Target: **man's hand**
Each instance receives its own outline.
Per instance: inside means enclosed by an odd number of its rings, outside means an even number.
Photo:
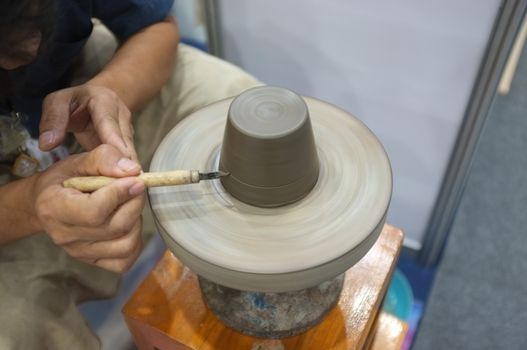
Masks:
[[[74,132],[78,140],[85,149],[90,150],[100,144],[112,145],[131,158],[136,160],[136,152],[133,145],[133,130],[130,111],[135,112],[157,94],[163,85],[169,78],[173,70],[179,33],[173,17],[169,16],[164,20],[144,28],[126,40],[103,69],[86,84],[58,91],[48,95],[44,101],[40,129],[40,148],[45,151],[58,146],[62,141],[66,131]]]
[[[110,89],[99,85],[86,84],[57,91],[48,95],[43,102],[42,118],[40,124],[40,132],[39,145],[42,150],[47,151],[59,145],[63,140],[66,132],[73,132],[81,145],[87,150],[91,150],[101,144],[108,144],[114,146],[124,155],[133,159],[137,159],[133,141],[133,127],[131,121],[131,112],[115,92]]]
[[[126,177],[136,175],[140,172],[140,165],[124,157],[120,151],[110,145],[101,145],[90,152],[72,156],[56,164],[44,172],[39,174],[34,186],[35,200],[34,209],[42,227],[56,244],[62,246],[69,255],[82,261],[116,272],[126,271],[134,262],[142,250],[142,225],[141,214],[144,204],[144,183],[134,178]],[[82,193],[76,190],[62,187],[62,182],[70,176],[102,175],[117,177],[124,177],[90,194]]]

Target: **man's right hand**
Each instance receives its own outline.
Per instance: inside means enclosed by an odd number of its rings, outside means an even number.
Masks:
[[[142,222],[141,215],[144,204],[145,185],[140,181],[130,177],[139,174],[140,166],[122,155],[114,146],[102,145],[89,152],[72,156],[55,164],[47,170],[39,174],[34,186],[35,199],[34,210],[43,229],[51,238],[55,244],[62,246],[69,255],[82,261],[116,272],[123,272],[130,268],[142,250]],[[82,193],[76,190],[62,187],[62,182],[71,176],[103,175],[122,178],[92,193]]]

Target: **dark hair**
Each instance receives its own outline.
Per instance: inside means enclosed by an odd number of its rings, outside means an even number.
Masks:
[[[57,0],[2,0],[0,3],[0,54],[10,51],[17,43],[25,39],[36,32],[40,32],[41,36],[41,43],[39,49],[39,54],[46,49],[53,33],[56,15]],[[7,71],[0,69],[0,96],[5,95],[13,90],[13,83],[9,81],[9,75]]]
[[[18,41],[23,36],[35,31],[39,31],[44,39],[49,39],[53,31],[56,8],[56,0],[3,0],[0,5],[2,10],[0,14],[0,50],[8,45],[12,45],[14,41]]]

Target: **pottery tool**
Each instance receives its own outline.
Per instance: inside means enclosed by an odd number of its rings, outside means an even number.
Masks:
[[[158,229],[167,246],[178,259],[199,275],[203,297],[210,309],[227,325],[241,332],[262,337],[282,337],[298,334],[324,317],[338,299],[343,281],[343,273],[361,259],[375,243],[384,224],[392,190],[392,177],[390,163],[382,145],[371,131],[359,120],[341,109],[320,100],[299,96],[285,89],[265,86],[248,90],[235,98],[217,102],[193,113],[175,127],[158,147],[151,163],[151,171],[159,171],[196,166],[206,169],[219,169],[231,172],[229,177],[194,187],[164,187],[149,189],[149,198]]]
[[[177,170],[173,171],[153,172],[142,173],[135,177],[140,180],[148,187],[171,186],[198,183],[203,180],[211,180],[220,178],[228,175],[227,172],[218,171],[214,172],[202,173],[196,170]],[[118,179],[117,178],[102,176],[85,176],[83,177],[75,177],[67,179],[63,182],[63,186],[67,188],[73,188],[83,192],[93,192],[109,184]]]

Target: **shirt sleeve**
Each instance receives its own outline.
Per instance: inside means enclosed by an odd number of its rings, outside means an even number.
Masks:
[[[162,20],[168,15],[173,5],[174,0],[93,0],[93,17],[97,18],[103,22],[116,36],[119,40],[123,41],[145,27]]]

